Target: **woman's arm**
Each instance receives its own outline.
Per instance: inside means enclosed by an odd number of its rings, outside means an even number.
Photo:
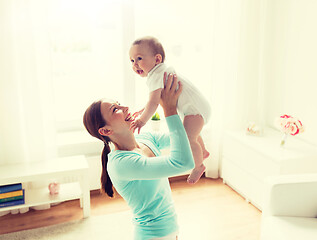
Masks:
[[[154,179],[171,176],[182,173],[194,167],[194,162],[189,142],[185,130],[176,110],[177,100],[182,89],[181,84],[178,90],[176,90],[177,82],[177,76],[169,76],[165,86],[162,91],[161,104],[163,108],[170,134],[170,154],[166,156],[153,157],[149,158],[134,152],[122,152],[117,154],[113,162],[113,173],[121,177],[120,179],[130,180],[145,179]],[[174,78],[174,84],[171,83]]]
[[[168,156],[150,157],[146,157],[135,152],[121,152],[116,154],[113,163],[111,172],[123,180],[136,180],[155,179],[164,177],[168,177],[182,173],[195,167],[192,154],[185,130],[184,129],[181,121],[178,115],[173,115],[166,118],[167,123],[170,133],[170,153]]]
[[[173,115],[177,115],[177,102],[180,95],[182,91],[182,86],[181,82],[178,82],[176,74],[172,74],[170,73],[167,79],[167,74],[165,71],[163,79],[164,87],[164,88],[161,93],[161,98],[160,103],[164,111],[165,118],[166,117]]]

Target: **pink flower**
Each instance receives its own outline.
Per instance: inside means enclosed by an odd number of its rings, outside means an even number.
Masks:
[[[300,120],[297,119],[289,115],[281,115],[277,120],[277,126],[283,133],[287,134],[296,135],[304,131],[304,128]]]

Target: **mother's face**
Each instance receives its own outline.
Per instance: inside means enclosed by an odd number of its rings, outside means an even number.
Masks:
[[[111,135],[113,133],[118,133],[120,132],[129,130],[130,126],[131,123],[133,119],[128,107],[122,106],[117,102],[111,102],[104,100],[103,100],[100,107],[101,109],[101,114],[106,122],[105,126],[99,129],[99,133],[102,135],[107,136]]]

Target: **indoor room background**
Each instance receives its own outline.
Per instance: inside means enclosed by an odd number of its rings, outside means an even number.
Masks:
[[[317,125],[315,124],[317,96],[316,92],[317,68],[317,14],[317,2],[313,0],[198,0],[194,1],[166,0],[155,1],[149,0],[79,0],[2,0],[0,4],[0,159],[0,164],[8,164],[26,161],[47,161],[60,156],[85,154],[91,167],[100,165],[100,148],[85,131],[82,124],[83,113],[90,103],[104,97],[116,100],[134,110],[142,107],[147,98],[146,80],[136,76],[132,71],[128,53],[130,45],[135,38],[148,35],[157,37],[165,47],[166,63],[174,66],[176,70],[195,84],[209,100],[212,107],[212,119],[203,132],[211,153],[207,166],[207,176],[217,178],[221,164],[222,137],[225,130],[244,130],[252,121],[262,129],[273,127],[275,119],[281,115],[288,114],[299,118],[305,126],[305,132],[297,137],[316,146]]]

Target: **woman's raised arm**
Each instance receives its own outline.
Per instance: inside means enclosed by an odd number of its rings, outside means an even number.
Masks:
[[[178,82],[176,74],[169,74],[168,77],[166,72],[165,71],[163,80],[164,82],[164,88],[161,93],[161,99],[160,103],[164,111],[164,113],[165,117],[166,117],[177,114],[177,109],[176,111],[177,106],[177,102],[180,95],[182,91],[182,86],[181,82]]]
[[[177,83],[177,77],[174,75],[169,75],[162,91],[161,104],[163,108],[170,134],[170,153],[168,156],[146,157],[137,153],[130,153],[129,158],[124,152],[117,154],[114,163],[117,166],[113,169],[113,173],[120,175],[120,179],[131,180],[153,179],[167,177],[183,173],[188,170],[194,168],[194,162],[190,146],[185,129],[179,116],[178,116],[176,107],[178,98],[182,90],[182,85]]]

